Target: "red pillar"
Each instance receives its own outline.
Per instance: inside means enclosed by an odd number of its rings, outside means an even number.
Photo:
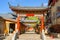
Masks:
[[[17,21],[17,30],[20,31],[20,16],[18,14]]]
[[[41,30],[40,31],[42,40],[46,40],[46,37],[44,31],[44,16],[42,14],[41,19],[41,29],[40,27]]]
[[[41,24],[40,31],[41,33],[43,29],[44,31],[44,16],[41,16]]]

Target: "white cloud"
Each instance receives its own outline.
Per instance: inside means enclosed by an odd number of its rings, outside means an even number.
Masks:
[[[48,3],[45,3],[42,5],[47,6],[48,6]]]

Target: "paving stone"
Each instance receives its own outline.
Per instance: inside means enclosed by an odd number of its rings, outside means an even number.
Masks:
[[[40,34],[36,34],[33,32],[27,32],[24,34],[19,35],[19,38],[16,40],[42,40]],[[46,36],[46,40],[60,40],[60,38],[52,38],[48,36]],[[11,40],[13,36],[14,35],[9,35],[11,36],[7,36],[6,39],[3,40]]]

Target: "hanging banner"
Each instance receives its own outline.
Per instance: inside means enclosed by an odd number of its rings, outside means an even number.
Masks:
[[[32,13],[27,13],[26,16],[34,16],[34,14]]]

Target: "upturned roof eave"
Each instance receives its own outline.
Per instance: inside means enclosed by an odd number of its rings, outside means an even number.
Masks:
[[[10,6],[10,9],[13,10],[29,10],[27,11],[32,10],[41,10],[39,11],[43,10],[47,10],[46,9],[48,10],[48,7],[20,7],[14,6]]]
[[[54,6],[57,1],[58,3],[58,0],[50,0],[48,2],[48,6],[51,6],[49,5]],[[55,3],[53,2],[55,1]]]

